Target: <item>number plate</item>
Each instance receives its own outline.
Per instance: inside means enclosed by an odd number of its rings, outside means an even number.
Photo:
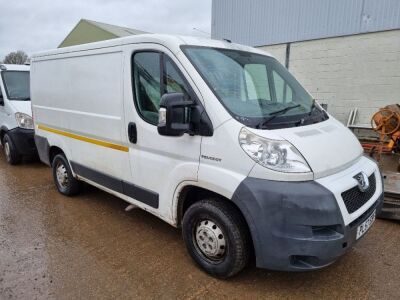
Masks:
[[[375,220],[376,215],[376,211],[374,211],[363,223],[359,225],[357,229],[357,233],[356,238],[357,240],[365,234],[371,226]]]

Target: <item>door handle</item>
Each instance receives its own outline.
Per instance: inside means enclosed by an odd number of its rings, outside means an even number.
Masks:
[[[129,141],[132,143],[136,144],[137,142],[137,133],[136,124],[134,122],[130,122],[128,125],[128,133]]]

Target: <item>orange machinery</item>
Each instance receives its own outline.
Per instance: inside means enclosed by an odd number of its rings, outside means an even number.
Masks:
[[[373,115],[371,119],[371,126],[373,130],[379,134],[379,143],[361,143],[366,151],[369,151],[370,155],[374,157],[379,161],[382,153],[400,153],[400,105],[396,104],[392,104],[382,108]]]
[[[379,143],[362,143],[365,150],[369,152],[371,156],[378,160],[383,170],[384,167],[381,161],[381,154],[383,153],[400,154],[400,105],[394,104],[382,108],[371,117],[371,126],[373,130],[379,134]],[[397,172],[387,170],[382,172],[385,190],[385,198],[383,207],[379,217],[389,219],[400,220],[400,160],[397,166]]]

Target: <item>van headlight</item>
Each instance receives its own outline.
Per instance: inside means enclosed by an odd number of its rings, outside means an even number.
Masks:
[[[311,169],[301,154],[293,145],[286,141],[266,139],[255,134],[249,131],[245,128],[242,128],[239,135],[239,143],[243,150],[255,161],[265,167],[279,172],[296,173],[300,173],[311,172]]]
[[[19,127],[25,129],[34,129],[34,126],[32,117],[24,113],[17,112],[16,114],[15,112],[15,116],[18,126]]]

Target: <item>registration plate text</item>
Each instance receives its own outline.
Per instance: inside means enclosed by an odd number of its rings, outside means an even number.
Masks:
[[[374,211],[363,223],[359,225],[357,229],[357,233],[356,238],[357,240],[365,234],[371,226],[375,220],[376,215],[376,211]]]

